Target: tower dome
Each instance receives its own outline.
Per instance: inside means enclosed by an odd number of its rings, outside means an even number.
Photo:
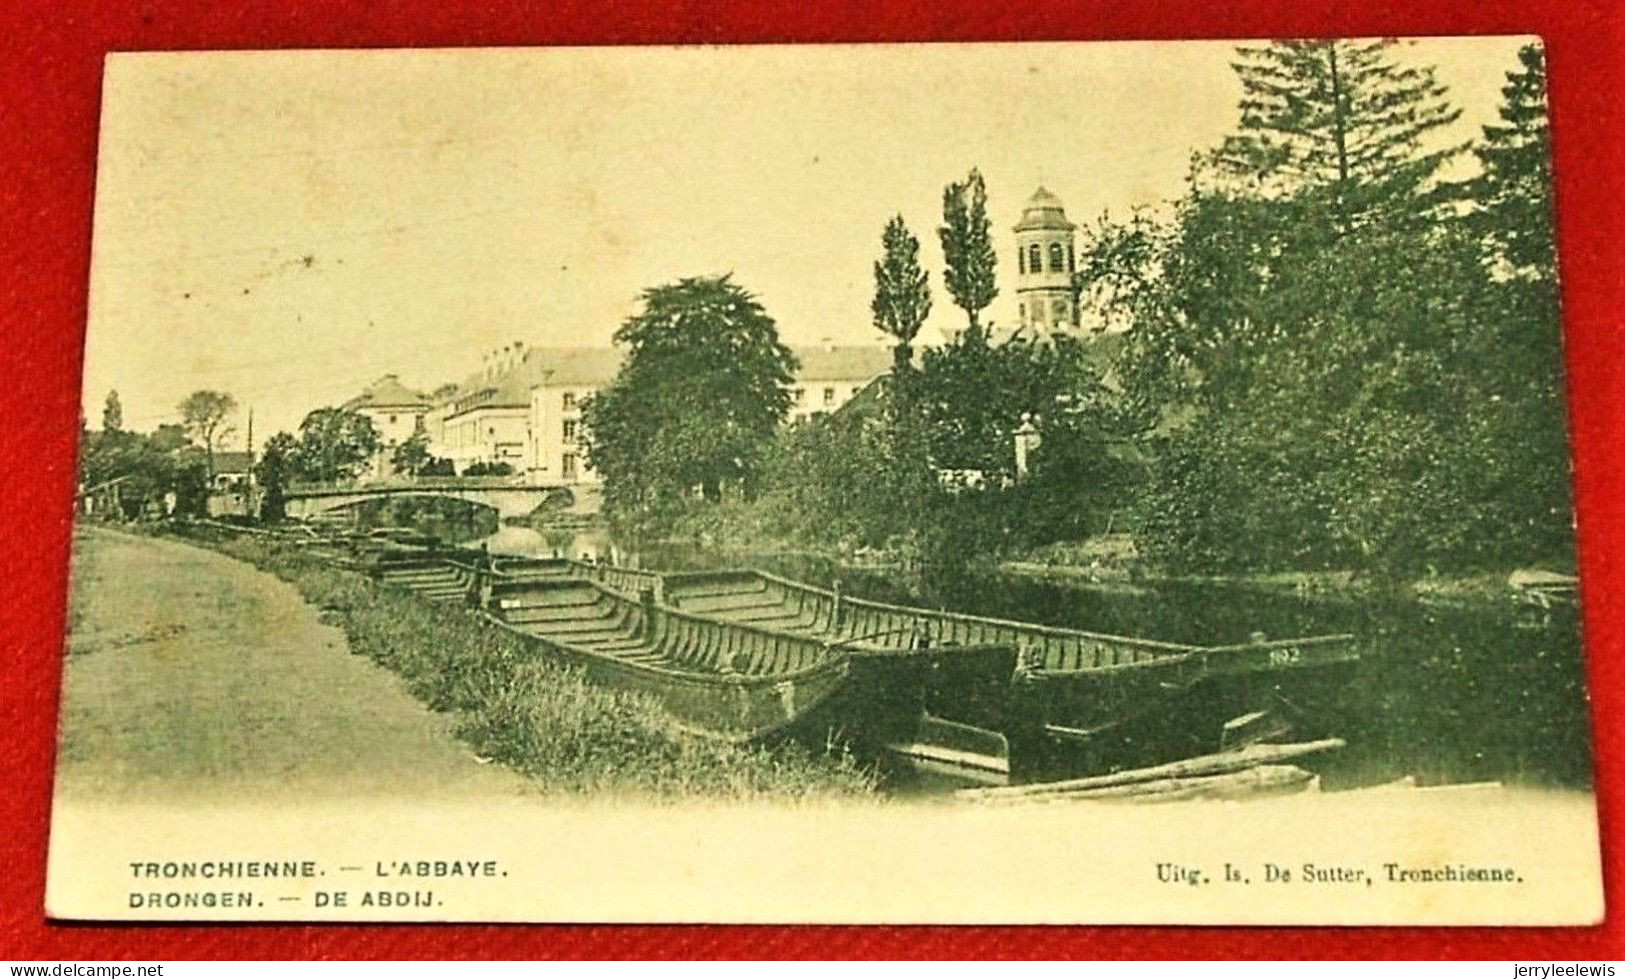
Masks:
[[[1021,219],[1014,229],[1017,233],[1037,230],[1074,231],[1076,227],[1066,216],[1061,200],[1046,188],[1040,186],[1026,203]]]
[[[1018,252],[1018,280],[1019,320],[1022,328],[1037,334],[1078,327],[1079,317],[1073,278],[1076,265],[1074,235],[1077,226],[1067,218],[1061,200],[1041,185],[1027,201],[1020,220],[1014,227]]]

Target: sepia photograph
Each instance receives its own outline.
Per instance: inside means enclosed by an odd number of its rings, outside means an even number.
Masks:
[[[1582,925],[1601,920],[1603,901],[1566,407],[1544,51],[1534,36],[1203,41],[116,53],[105,60],[47,913],[82,920]]]

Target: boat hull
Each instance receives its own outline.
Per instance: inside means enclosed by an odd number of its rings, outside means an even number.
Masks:
[[[1342,691],[1358,670],[1359,660],[1346,646],[1330,643],[1313,661],[1248,669],[1237,666],[1213,667],[1198,657],[1145,669],[1025,675],[1013,683],[1008,731],[1011,743],[1013,781],[1045,781],[1150,765],[1218,751],[1257,737],[1301,736],[1316,737],[1333,733],[1329,724]],[[1239,718],[1254,719],[1246,729],[1228,726]]]
[[[492,622],[518,636],[541,657],[580,670],[588,681],[610,688],[651,697],[691,735],[737,743],[753,742],[798,729],[812,729],[827,712],[821,708],[849,684],[849,663],[837,658],[794,673],[763,676],[728,676],[648,667],[580,649],[516,627],[486,612]]]
[[[963,756],[973,769],[985,761],[955,742],[929,752],[928,736],[950,728],[981,731],[983,747],[1002,741],[1011,780],[1022,781],[1087,774],[1218,750],[1227,722],[1245,714],[1268,715],[1275,729],[1320,733],[1318,706],[1347,680],[1357,659],[1352,636],[1333,636],[1217,647],[1176,644],[871,602],[753,571],[663,573],[561,560],[498,560],[494,569],[480,556],[441,563],[423,554],[380,566],[380,578],[439,600],[465,599],[490,609],[496,619],[603,684],[652,694],[687,727],[737,741],[791,733],[814,745],[841,743],[866,756],[882,757],[904,744],[932,766],[951,766]],[[502,607],[515,593],[590,584],[598,589],[596,615],[654,646],[712,650],[698,658],[703,669],[660,669],[585,649],[571,641],[576,625],[525,620],[525,610]],[[718,677],[718,664],[738,673]]]

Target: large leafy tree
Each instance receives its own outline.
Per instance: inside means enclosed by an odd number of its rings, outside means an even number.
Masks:
[[[85,433],[81,448],[81,481],[87,490],[106,491],[106,495],[98,494],[100,499],[117,501],[118,516],[129,518],[165,511],[170,493],[178,513],[200,515],[205,512],[208,486],[207,465],[202,449],[190,443],[178,425],[165,424],[149,435],[116,427]]]
[[[995,280],[996,255],[992,241],[990,222],[987,215],[985,182],[978,170],[972,169],[965,180],[948,184],[943,190],[943,221],[938,233],[945,260],[945,284],[955,303],[966,311],[970,331],[980,331],[979,313],[998,295]]]
[[[165,450],[143,434],[114,429],[88,433],[82,447],[81,480],[87,489],[109,489],[123,511],[117,516],[136,517],[176,488],[178,467],[181,454]]]
[[[912,345],[931,309],[931,299],[927,275],[919,265],[919,242],[908,229],[900,214],[888,220],[882,236],[883,256],[874,265],[875,293],[871,306],[875,328],[895,338],[894,353],[894,375],[901,376],[912,366]]]
[[[1164,351],[1173,366],[1162,371],[1143,367],[1131,376],[1131,387],[1153,377],[1172,406],[1151,439],[1158,468],[1138,503],[1143,550],[1177,565],[1222,570],[1372,566],[1413,568],[1438,559],[1471,560],[1484,554],[1501,526],[1497,506],[1505,487],[1477,461],[1494,442],[1480,422],[1499,405],[1498,381],[1482,369],[1489,310],[1483,301],[1485,277],[1472,241],[1458,230],[1426,237],[1364,234],[1347,237],[1331,248],[1294,250],[1252,288],[1206,300],[1191,280],[1175,279],[1194,308],[1231,301],[1235,317],[1215,325],[1196,312],[1184,329],[1152,328],[1133,338],[1133,354],[1149,365]],[[1193,248],[1202,238],[1174,238],[1182,262],[1207,254]],[[1209,202],[1190,220],[1213,220],[1223,204]],[[1221,283],[1228,258],[1210,257]]]
[[[214,453],[219,443],[231,434],[230,416],[236,411],[237,403],[234,397],[227,393],[213,390],[200,390],[192,393],[179,404],[183,427],[187,433],[201,442],[204,449],[208,478],[212,482],[214,474]]]
[[[280,520],[285,516],[287,485],[298,475],[297,462],[300,447],[297,439],[288,432],[278,432],[266,440],[255,468],[255,476],[262,492],[260,516],[263,520]]]
[[[792,354],[779,340],[774,322],[752,295],[726,276],[688,278],[645,291],[642,310],[623,323],[614,339],[627,353],[616,379],[589,401],[585,411],[589,462],[605,479],[605,509],[612,520],[635,533],[648,530],[697,489],[709,501],[719,501],[728,485],[750,493],[761,462],[790,406],[790,387],[796,365]]]
[[[362,414],[336,407],[322,407],[311,412],[301,421],[295,468],[305,478],[323,482],[335,482],[354,478],[369,462],[380,449],[381,440],[370,419]]]
[[[430,452],[427,432],[420,427],[412,435],[395,446],[391,453],[390,463],[395,472],[416,477],[433,458]]]
[[[941,470],[972,471],[993,485],[1015,477],[1015,432],[1028,420],[1060,430],[1061,420],[1105,401],[1100,365],[1085,342],[1064,335],[1040,340],[1018,335],[996,344],[979,332],[966,331],[947,344],[926,352],[920,378],[920,413],[933,465]]]

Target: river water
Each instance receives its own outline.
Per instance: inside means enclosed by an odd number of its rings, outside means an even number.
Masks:
[[[1164,583],[1153,586],[1066,586],[991,570],[927,575],[845,567],[827,559],[785,554],[733,555],[690,548],[665,548],[641,556],[646,566],[678,569],[749,565],[825,586],[838,577],[849,595],[1154,639],[1213,645],[1245,641],[1259,631],[1272,638],[1347,632],[1359,637],[1362,658],[1352,682],[1324,697],[1324,728],[1348,740],[1348,746],[1314,764],[1327,788],[1353,787],[1413,776],[1423,785],[1488,781],[1531,787],[1588,788],[1593,778],[1589,712],[1578,619],[1573,607],[1545,612],[1516,604],[1510,596],[1461,608],[1428,606],[1408,596],[1343,598],[1308,597],[1221,584]],[[600,530],[542,533],[525,528],[504,527],[487,540],[494,552],[629,561]]]

